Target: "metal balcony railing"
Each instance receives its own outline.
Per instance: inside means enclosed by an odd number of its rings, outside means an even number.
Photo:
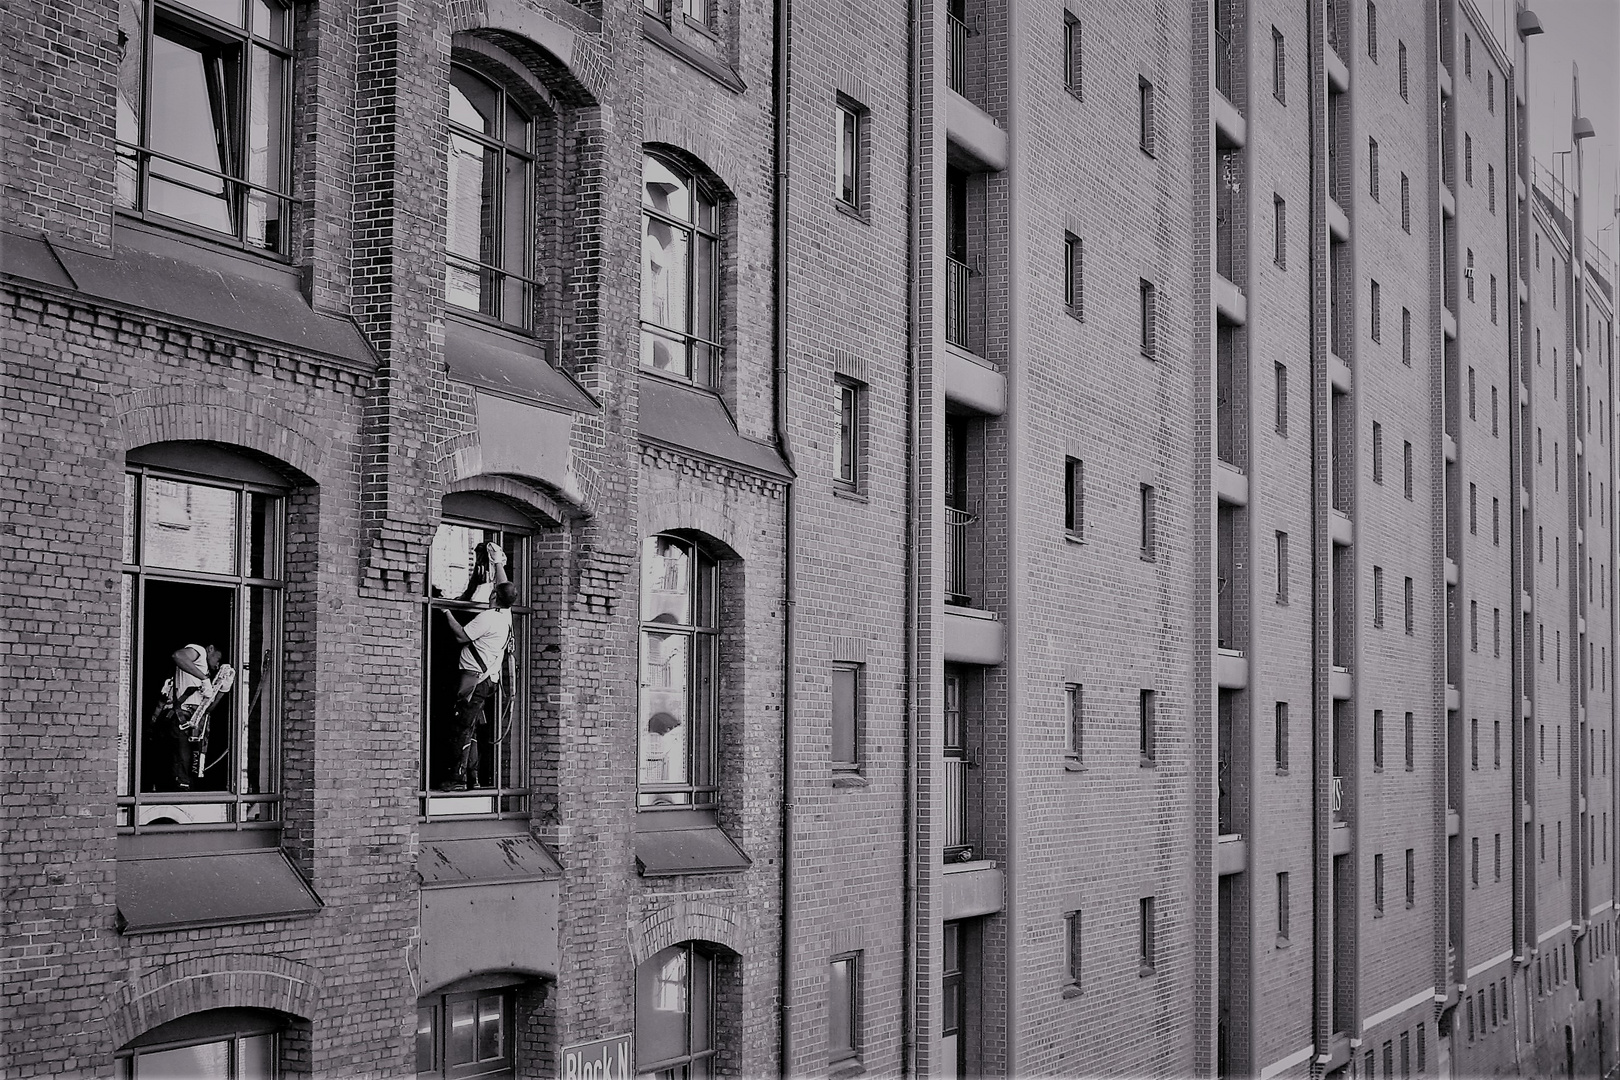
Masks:
[[[942,824],[944,857],[946,862],[963,862],[971,860],[974,851],[968,839],[967,820],[967,772],[971,765],[966,757],[948,752],[941,760],[941,771],[945,810]]]
[[[968,264],[947,256],[946,265],[946,337],[948,342],[962,348],[971,349],[970,300],[969,286],[972,272]]]
[[[969,31],[965,23],[954,14],[949,14],[950,48],[948,82],[950,90],[965,96],[966,90],[967,46]]]
[[[1328,44],[1342,57],[1344,56],[1342,22],[1340,9],[1341,5],[1337,0],[1327,0],[1325,8],[1325,27]]]
[[[1330,799],[1330,808],[1334,821],[1344,821],[1343,779],[1339,776],[1333,776],[1331,780]]]
[[[968,529],[979,520],[976,515],[965,510],[947,507],[945,511],[946,603],[958,606],[969,606],[972,598],[968,590]]]
[[[1233,56],[1233,45],[1229,18],[1218,9],[1216,26],[1214,32],[1213,46],[1214,58],[1214,77],[1216,89],[1235,105],[1234,92],[1235,63]]]

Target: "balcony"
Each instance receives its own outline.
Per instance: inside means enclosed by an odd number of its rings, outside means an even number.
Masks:
[[[1344,810],[1343,787],[1343,777],[1334,775],[1331,779],[1330,808],[1334,822],[1342,822],[1346,820]]]
[[[1238,63],[1234,53],[1236,47],[1233,40],[1233,28],[1229,2],[1217,5],[1213,43],[1215,88],[1234,105],[1240,105],[1235,94],[1235,86],[1238,70]]]
[[[942,821],[942,845],[944,860],[947,864],[971,862],[974,856],[974,846],[969,828],[969,812],[968,772],[974,765],[962,751],[948,748],[941,760],[941,787],[943,792],[944,810]]]
[[[948,14],[948,22],[950,35],[950,47],[948,81],[949,88],[959,94],[966,96],[967,59],[969,30],[960,13],[954,7]]]

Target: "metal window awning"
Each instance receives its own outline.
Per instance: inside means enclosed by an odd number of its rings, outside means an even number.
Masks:
[[[422,883],[420,979],[424,991],[449,985],[472,976],[498,972],[553,979],[561,968],[558,935],[561,866],[531,834],[522,833],[422,841],[416,868]]]
[[[639,873],[647,877],[742,871],[751,866],[751,860],[730,837],[707,814],[645,812],[638,815],[635,852]]]
[[[136,933],[181,927],[233,923],[311,915],[321,910],[322,902],[279,848],[200,852],[119,859],[117,865],[117,905],[121,932]]]

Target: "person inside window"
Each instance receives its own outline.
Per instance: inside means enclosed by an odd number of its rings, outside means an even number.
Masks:
[[[475,602],[487,601],[491,606],[463,626],[449,609],[442,609],[451,637],[462,646],[459,661],[459,676],[452,733],[457,756],[453,775],[443,790],[463,791],[479,783],[480,757],[476,730],[489,722],[487,706],[498,687],[511,635],[512,619],[510,609],[517,600],[517,588],[505,576],[506,555],[496,542],[481,544],[475,554],[475,568],[462,599]]]
[[[174,716],[174,727],[170,736],[174,785],[176,790],[190,790],[194,778],[199,778],[206,772],[209,719],[221,699],[234,685],[235,673],[232,666],[223,662],[223,655],[215,644],[206,645],[188,644],[171,654],[176,669],[162,689],[163,705]]]

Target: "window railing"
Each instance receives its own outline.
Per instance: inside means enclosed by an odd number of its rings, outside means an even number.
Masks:
[[[1436,4],[1440,55],[1440,61],[1448,70],[1452,68],[1454,62],[1452,25],[1449,0],[1437,0]]]
[[[1328,44],[1342,57],[1344,53],[1341,28],[1342,22],[1340,4],[1335,0],[1327,0],[1325,7],[1325,27]]]
[[[1242,187],[1241,156],[1236,152],[1221,154],[1217,162],[1215,214],[1216,267],[1218,272],[1229,281],[1240,286],[1244,285],[1239,261],[1236,257],[1236,224],[1241,205]]]
[[[945,591],[947,603],[956,606],[970,606],[972,598],[968,590],[968,553],[969,527],[977,522],[977,516],[965,510],[947,507],[945,511],[945,552],[946,572]]]
[[[284,255],[288,228],[295,199],[290,195],[162,152],[120,141],[116,144],[117,204],[122,208],[186,223],[208,234],[233,238],[243,245]],[[221,229],[195,219],[208,209],[223,210],[227,222]],[[153,199],[153,182],[169,187],[173,211],[165,212],[162,199]],[[154,163],[169,165],[172,169],[154,168]]]
[[[945,811],[943,819],[943,854],[946,862],[965,862],[971,860],[974,852],[968,836],[968,811],[967,773],[971,765],[965,754],[947,752],[941,760]]]
[[[947,256],[946,265],[946,337],[948,342],[966,349],[971,349],[970,302],[969,288],[972,272],[968,264]]]
[[[1330,808],[1334,821],[1340,822],[1345,821],[1343,793],[1343,780],[1341,776],[1333,776],[1331,780],[1330,799]]]
[[[969,32],[967,25],[954,14],[947,14],[950,34],[950,48],[948,82],[949,87],[953,92],[966,96],[967,47]]]
[[[1214,67],[1214,77],[1216,89],[1224,96],[1235,104],[1234,93],[1235,66],[1231,28],[1228,20],[1217,22],[1213,37]],[[1222,16],[1218,14],[1216,19],[1221,20]]]

